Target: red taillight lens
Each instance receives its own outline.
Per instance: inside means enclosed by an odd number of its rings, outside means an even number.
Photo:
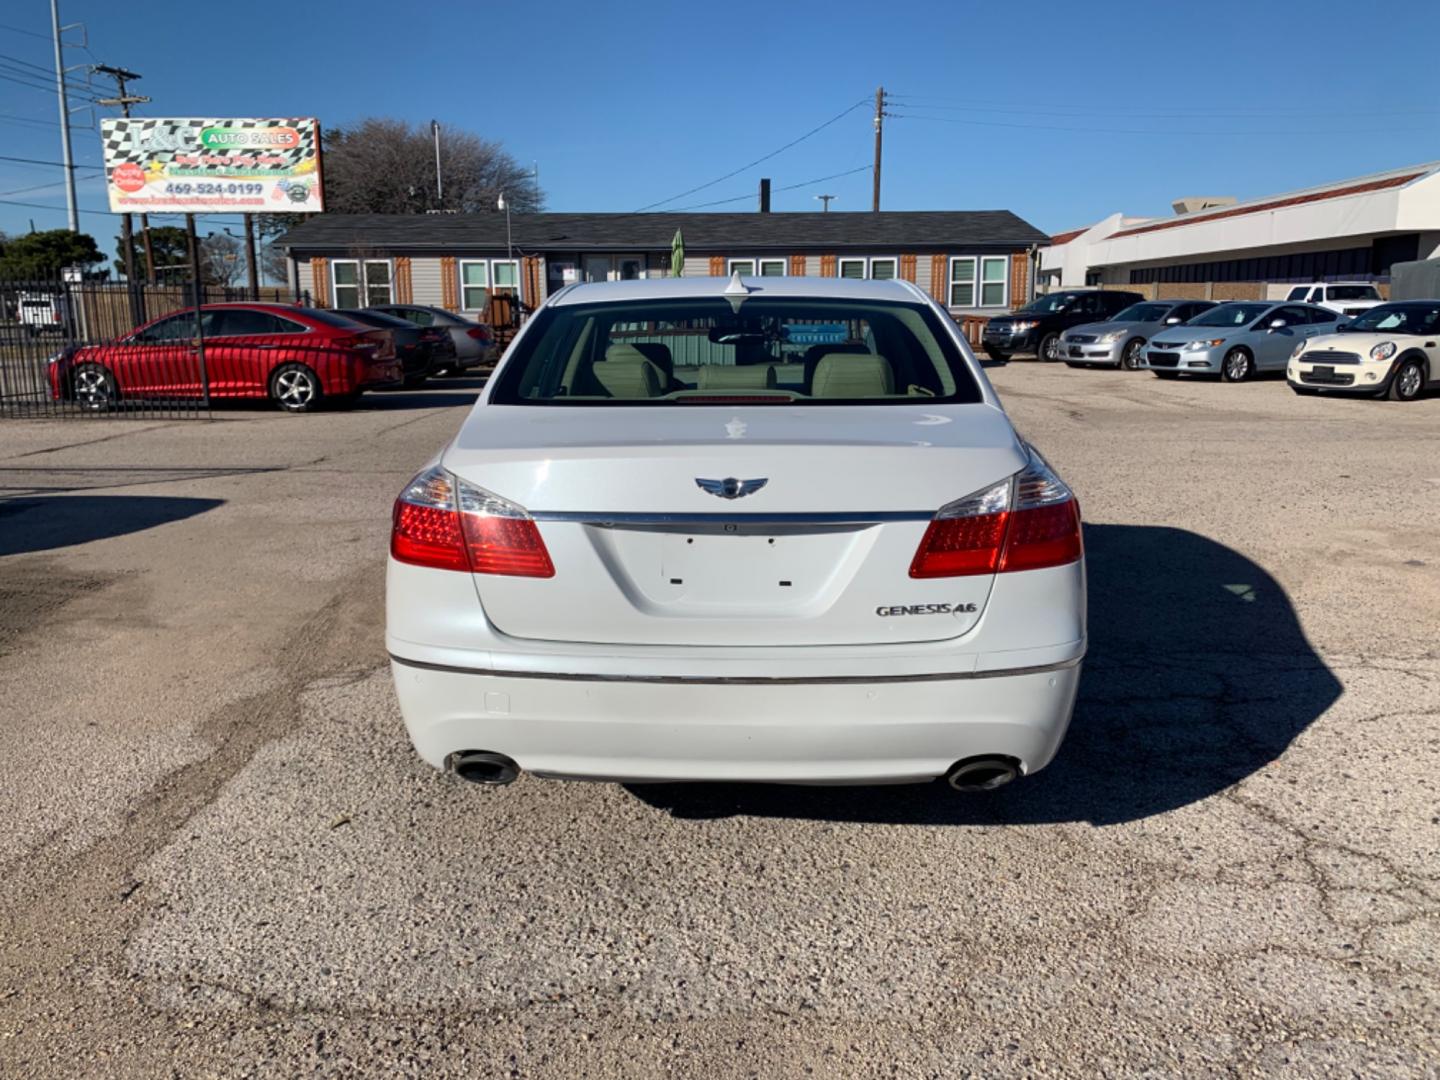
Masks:
[[[1018,511],[1012,514],[999,572],[1019,571],[1062,565],[1078,560],[1083,553],[1078,503],[1073,496],[1062,502]]]
[[[929,525],[912,562],[909,575],[916,578],[961,576],[1021,571],[1069,564],[1083,555],[1079,509],[1073,494],[1033,449],[1030,464],[1015,476],[943,507]]]
[[[492,340],[493,336],[489,327],[481,326],[475,326],[466,331],[467,335],[473,339],[484,341],[488,341]]]
[[[452,509],[417,505],[397,499],[394,509],[391,542],[391,554],[397,561],[436,568],[465,571],[470,569],[459,513]]]
[[[554,569],[538,527],[523,508],[456,479],[437,465],[416,476],[396,501],[392,525],[391,554],[397,561],[434,568],[484,574],[553,578]]]
[[[912,562],[909,576],[917,578],[961,576],[995,573],[998,568],[1009,514],[1003,512],[973,517],[936,519],[930,523]]]
[[[472,569],[475,573],[549,578],[554,576],[554,568],[534,520],[461,514]]]

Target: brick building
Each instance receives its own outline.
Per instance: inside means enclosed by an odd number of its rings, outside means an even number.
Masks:
[[[492,296],[518,296],[530,308],[570,282],[667,276],[671,270],[672,239],[679,228],[685,244],[684,276],[727,276],[736,270],[754,276],[826,276],[905,279],[917,283],[959,317],[993,315],[1028,301],[1033,289],[1033,253],[1047,236],[1009,211],[883,211],[866,213],[540,213],[511,215],[497,213],[442,215],[319,215],[295,227],[280,241],[290,260],[293,287],[324,306],[348,307],[387,302],[424,303],[474,315],[488,314]]]

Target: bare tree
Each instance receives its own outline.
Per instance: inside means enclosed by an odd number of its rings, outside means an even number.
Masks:
[[[238,283],[247,273],[246,263],[241,251],[241,241],[224,233],[211,233],[200,241],[200,257],[202,277],[209,283],[232,286]]]
[[[521,166],[498,144],[464,131],[442,128],[440,150],[443,202],[437,197],[434,142],[428,125],[413,126],[399,119],[367,118],[350,127],[332,129],[325,133],[323,152],[324,199],[327,211],[341,213],[420,213],[434,211],[493,212],[502,191],[513,211],[541,210],[544,200],[533,175]]]

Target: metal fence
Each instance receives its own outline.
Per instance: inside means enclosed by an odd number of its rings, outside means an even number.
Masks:
[[[207,370],[196,350],[178,350],[163,361],[168,368],[155,391],[140,395],[123,395],[103,411],[87,407],[70,378],[57,377],[51,359],[88,346],[112,343],[145,323],[177,311],[194,308],[198,293],[193,283],[150,284],[68,280],[61,275],[0,280],[0,418],[83,416],[188,418],[208,416],[209,388]],[[271,302],[296,302],[298,298],[284,288],[264,287],[254,297],[245,289],[205,284],[198,291],[201,304],[256,299]]]

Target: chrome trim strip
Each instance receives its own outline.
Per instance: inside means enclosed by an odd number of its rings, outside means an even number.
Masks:
[[[1069,660],[1047,665],[972,672],[878,676],[754,677],[611,675],[523,671],[468,667],[413,660],[390,653],[390,660],[403,666],[438,672],[510,678],[568,681],[702,685],[792,685],[859,684],[971,680],[1030,675],[1068,669],[1081,665],[1083,655]]]
[[[531,517],[538,522],[576,522],[598,526],[621,525],[711,525],[818,524],[829,525],[846,524],[865,525],[904,521],[931,521],[937,510],[900,511],[796,513],[634,513],[580,512],[531,510]]]

